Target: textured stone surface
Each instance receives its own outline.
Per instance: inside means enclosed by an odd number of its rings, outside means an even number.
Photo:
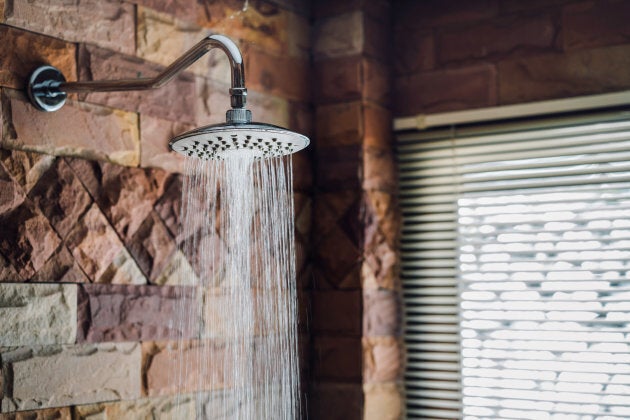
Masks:
[[[478,0],[473,2],[466,0],[454,0],[446,2],[438,0],[431,0],[427,1],[405,1],[393,8],[394,18],[397,27],[403,27],[405,28],[416,27],[428,28],[437,26],[453,24],[461,24],[469,22],[491,18],[497,15],[499,11],[499,2],[495,0]]]
[[[359,420],[363,419],[363,393],[360,385],[354,384],[316,383],[310,390],[310,400],[308,404],[310,417],[316,419],[339,420]]]
[[[11,370],[12,378],[5,377],[5,381],[10,379],[2,400],[2,412],[90,403],[119,399],[132,399],[140,397],[141,385],[140,379],[141,357],[140,345],[136,343],[122,343],[78,346],[52,346],[9,349],[2,352],[3,371]],[[53,374],[41,374],[44,372],[56,372]]]
[[[31,189],[57,159],[53,156],[36,153],[25,152],[17,150],[0,149],[0,159],[4,167],[23,189],[27,194]]]
[[[394,382],[400,379],[403,373],[402,364],[403,357],[402,352],[402,344],[395,338],[391,337],[363,338],[364,364],[364,383],[371,383]]]
[[[177,249],[174,254],[169,263],[163,270],[161,274],[151,283],[162,286],[164,285],[173,286],[177,285],[184,286],[190,286],[198,284],[200,283],[192,267],[182,252]]]
[[[491,106],[496,105],[497,100],[496,85],[496,69],[491,65],[483,65],[434,71],[400,77],[396,79],[394,95],[396,99],[394,106],[394,116],[407,116],[422,113],[442,112]],[[422,94],[411,94],[411,92],[422,92]],[[503,76],[501,72],[501,83],[503,83]]]
[[[36,32],[42,33],[74,42],[87,42],[118,51],[133,54],[135,45],[134,5],[112,0],[95,0],[64,2],[59,2],[55,0],[43,0],[34,2],[27,0],[12,0],[10,12],[6,13],[5,22],[13,26],[21,27]]]
[[[136,261],[138,265],[148,279],[152,281],[158,278],[171,259],[176,248],[176,243],[159,217],[155,212],[151,212],[126,244],[129,251]]]
[[[85,101],[134,112],[179,122],[194,122],[195,116],[195,101],[191,99],[194,95],[194,78],[189,73],[182,73],[162,87],[146,91],[90,93],[81,96]],[[149,63],[135,57],[115,53],[109,50],[88,45],[82,45],[79,49],[78,60],[80,80],[101,80],[147,78],[154,77],[165,68],[161,66]]]
[[[107,160],[123,165],[136,166],[139,162],[139,143],[138,122],[136,114],[68,100],[65,106],[56,112],[46,113],[37,110],[15,91],[2,90],[4,125],[10,124],[11,130],[4,130],[1,145],[6,148],[35,151],[48,154],[80,156],[85,158]]]
[[[312,316],[313,318],[311,327],[314,332],[319,333],[325,332],[330,333],[337,333],[360,336],[362,327],[362,304],[361,291],[314,291],[311,293],[312,299]]]
[[[143,381],[146,386],[145,393],[149,396],[167,395],[171,394],[201,390],[208,390],[211,376],[214,383],[229,386],[230,378],[225,383],[225,373],[221,371],[221,358],[225,357],[223,353],[223,347],[219,344],[214,344],[210,342],[146,342],[142,344],[143,354],[144,377]]]
[[[0,418],[3,420],[72,420],[72,413],[70,407],[61,407],[59,408],[54,408],[38,410],[31,410],[5,414],[0,414]]]
[[[365,413],[364,420],[398,420],[403,418],[404,404],[402,390],[394,383],[386,384],[369,384],[364,386],[364,394],[365,402],[364,409]]]
[[[11,176],[1,163],[0,166],[0,215],[11,211],[23,203],[25,196],[23,189]]]
[[[566,6],[563,10],[562,24],[564,29],[563,36],[564,45],[566,49],[574,49],[617,44],[627,44],[630,38],[630,29],[627,23],[627,19],[630,14],[630,2],[616,0],[585,1]]]
[[[133,261],[128,257],[128,253],[116,233],[94,203],[87,212],[77,222],[67,236],[66,243],[78,263],[89,278],[94,282],[111,283],[116,282],[145,283],[146,281]],[[116,275],[120,270],[120,276]]]
[[[48,282],[71,283],[85,283],[90,281],[66,246],[62,243],[55,251],[55,252],[37,272],[27,280],[34,282]]]
[[[40,178],[38,182],[29,193],[29,197],[41,210],[61,237],[65,238],[80,218],[88,209],[92,203],[92,199],[64,159],[58,159],[51,166]]]
[[[169,178],[164,187],[164,192],[155,204],[155,210],[169,230],[172,236],[177,237],[179,236],[180,226],[182,199],[182,185],[184,181],[182,176],[177,175]]]
[[[76,80],[75,48],[73,44],[67,43],[57,39],[36,34],[7,26],[0,26],[0,37],[3,41],[0,45],[0,57],[2,57],[2,65],[0,69],[0,86],[22,89],[31,71],[39,65],[46,63],[58,68],[68,80]]]
[[[440,63],[446,63],[461,60],[485,58],[490,59],[503,58],[516,55],[521,56],[553,50],[557,47],[558,32],[552,15],[539,13],[533,16],[502,16],[490,22],[486,21],[481,24],[450,29],[442,31],[437,40],[437,44],[435,48]]]
[[[0,215],[0,251],[15,269],[22,279],[28,279],[41,269],[58,248],[62,242],[48,221],[34,205],[31,200],[26,199],[22,204],[11,211]]]
[[[77,341],[83,342],[128,341],[177,339],[181,338],[188,339],[198,334],[198,314],[185,323],[183,311],[193,311],[199,306],[192,288],[147,286],[87,284],[80,286],[79,313],[79,329]]]
[[[362,12],[357,11],[347,13],[323,19],[316,22],[313,32],[313,54],[316,59],[356,55],[363,52],[364,44],[364,17]]]
[[[69,284],[30,284],[0,283],[0,335],[0,346],[11,347],[35,345],[74,343],[76,338],[77,300],[77,286]]]
[[[191,21],[195,21],[197,10],[197,0],[137,0],[136,3],[158,11],[164,13],[175,16],[180,19]]]
[[[146,420],[159,419],[192,419],[196,418],[196,402],[198,398],[194,395],[179,395],[177,396],[147,398],[143,398],[131,401],[119,401],[115,402],[85,405],[73,407],[72,412],[75,420],[107,420],[130,419]]]
[[[394,40],[394,71],[398,75],[410,74],[433,69],[436,61],[435,54],[435,40],[432,32],[423,27],[415,27],[409,28],[394,28],[393,38]],[[414,44],[414,48],[409,48],[408,43]]]
[[[141,149],[140,167],[149,167],[162,169],[169,172],[174,172],[183,173],[185,169],[185,157],[170,150],[168,146],[170,140],[175,136],[181,134],[194,128],[194,126],[186,123],[174,122],[168,120],[142,115],[140,117]],[[190,96],[185,99],[190,100]]]
[[[612,47],[574,51],[559,55],[552,54],[507,61],[499,63],[499,99],[501,104],[506,104],[602,93],[619,91],[630,87],[630,75],[626,70],[630,64],[630,44]]]
[[[94,162],[78,159],[73,159],[68,162],[83,184],[105,215],[120,237],[126,242],[130,240],[151,212],[154,204],[164,191],[164,186],[168,179],[168,174],[164,171],[152,169],[127,168],[102,162]]]

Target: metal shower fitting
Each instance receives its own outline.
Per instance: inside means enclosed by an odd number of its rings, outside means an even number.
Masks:
[[[58,69],[47,65],[37,68],[30,76],[27,89],[28,95],[32,103],[37,109],[48,112],[56,111],[63,106],[69,93],[107,92],[118,91],[132,91],[154,89],[163,86],[212,49],[219,48],[227,54],[231,67],[231,85],[230,92],[232,109],[227,111],[227,121],[233,123],[247,123],[251,121],[251,112],[245,109],[247,92],[245,85],[244,66],[242,56],[237,46],[228,38],[222,35],[210,35],[203,39],[154,78],[129,79],[105,81],[83,81],[67,82],[64,76]]]

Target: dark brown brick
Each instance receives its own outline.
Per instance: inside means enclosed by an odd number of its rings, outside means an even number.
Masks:
[[[622,0],[600,0],[583,2],[566,6],[563,10],[563,27],[564,45],[567,50],[588,48],[593,47],[630,43],[630,26],[627,21],[630,16],[630,2]]]
[[[318,19],[360,10],[375,18],[383,20],[387,20],[390,12],[391,6],[390,2],[383,0],[348,0],[344,1],[326,0],[319,0],[313,3],[313,14],[316,19]]]
[[[318,61],[315,67],[313,83],[314,85],[313,92],[315,101],[319,103],[336,102],[357,100],[361,98],[362,88],[362,56],[351,56]]]
[[[362,347],[360,338],[353,338],[338,336],[314,336],[312,341],[313,349],[311,366],[313,370],[313,375],[316,380],[360,383],[362,376]]]
[[[321,106],[317,107],[316,116],[317,144],[318,149],[360,144],[363,136],[363,111],[361,102],[355,100],[355,102]]]
[[[196,101],[190,99],[195,97],[195,88],[193,76],[183,73],[176,78],[160,88],[146,91],[112,92],[90,93],[82,96],[85,101],[148,115],[174,121],[194,123],[196,115],[195,109]],[[89,45],[80,45],[78,57],[79,67],[79,77],[81,81],[147,78],[154,77],[164,69],[160,66],[148,63],[138,58],[125,55]]]
[[[507,61],[499,64],[499,100],[501,104],[508,104],[601,93],[620,91],[630,87],[630,74],[627,70],[630,65],[630,45],[569,52],[562,55],[553,54]]]
[[[0,46],[0,85],[17,89],[24,88],[29,75],[35,68],[42,64],[49,64],[61,70],[67,80],[76,80],[75,45],[53,38],[37,34],[8,26],[0,25],[0,38],[2,42]]]
[[[396,102],[394,106],[394,115],[399,116],[409,116],[421,113],[442,112],[484,107],[496,105],[496,71],[493,65],[479,65],[477,66],[428,72],[410,76],[399,77],[396,81],[395,92]]]
[[[437,39],[436,50],[438,54],[438,59],[441,64],[462,60],[492,59],[517,56],[554,50],[559,31],[556,27],[554,16],[547,14],[539,14],[532,16],[503,16],[493,20],[446,30],[440,33]]]
[[[309,418],[317,420],[359,420],[363,419],[363,391],[361,385],[357,384],[344,384],[329,382],[315,383],[310,389]]]
[[[362,60],[362,100],[374,103],[384,106],[389,107],[391,100],[391,80],[390,67],[382,61],[369,58]]]
[[[480,0],[476,1],[460,0],[425,0],[421,1],[413,0],[396,1],[396,6],[393,10],[394,14],[394,26],[407,28],[420,27],[427,29],[433,27],[445,25],[451,25],[491,18],[497,15],[499,8],[499,0]]]
[[[312,291],[312,328],[315,333],[331,333],[357,336],[361,336],[362,326],[362,299],[360,290],[346,291],[326,290],[328,291]]]
[[[544,9],[553,10],[560,9],[562,5],[577,1],[575,0],[530,0],[526,1],[518,0],[502,0],[499,2],[500,14],[508,14],[518,12],[523,12],[532,11],[540,9]]]
[[[393,60],[395,73],[398,75],[405,75],[433,69],[435,66],[435,40],[432,32],[420,27],[406,28],[399,28],[395,27],[394,30]]]
[[[190,287],[164,286],[128,285],[85,284],[80,286],[78,306],[78,342],[136,341],[141,340],[190,339],[199,332],[199,315],[193,311],[200,306],[195,297],[194,289]],[[184,320],[187,315],[190,319]]]

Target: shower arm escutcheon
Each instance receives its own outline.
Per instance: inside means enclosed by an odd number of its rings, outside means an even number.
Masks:
[[[28,95],[33,105],[41,111],[51,112],[60,109],[65,103],[68,93],[110,92],[117,91],[132,91],[154,89],[163,86],[195,62],[212,49],[219,48],[227,54],[231,67],[231,87],[229,91],[231,98],[231,109],[227,111],[227,122],[232,123],[249,123],[251,119],[251,112],[245,109],[247,92],[245,87],[244,64],[240,51],[234,42],[224,35],[210,35],[203,39],[175,61],[154,78],[146,78],[103,81],[85,81],[67,82],[62,73],[54,67],[46,65],[38,68],[32,73],[29,79],[27,90]]]

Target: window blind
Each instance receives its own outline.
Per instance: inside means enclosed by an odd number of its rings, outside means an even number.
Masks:
[[[401,252],[404,299],[404,331],[407,354],[405,382],[408,418],[465,419],[586,419],[613,420],[630,418],[630,115],[623,110],[613,112],[482,126],[456,127],[398,134],[399,183],[403,220]]]

